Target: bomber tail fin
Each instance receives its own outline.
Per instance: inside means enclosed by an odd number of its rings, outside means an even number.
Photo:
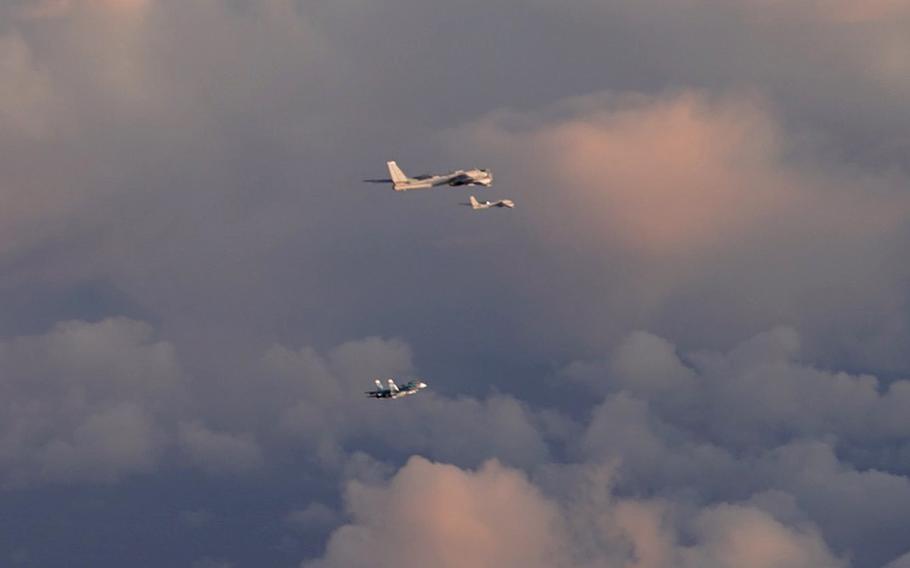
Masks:
[[[396,161],[388,161],[387,165],[392,182],[395,184],[401,183],[409,181],[408,177],[401,169],[397,164]]]

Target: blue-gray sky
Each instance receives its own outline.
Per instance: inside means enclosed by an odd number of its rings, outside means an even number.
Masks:
[[[910,418],[910,307],[910,160],[910,1],[685,0],[456,1],[433,5],[409,0],[314,2],[284,0],[11,0],[0,5],[0,395],[0,564],[30,566],[400,566],[871,567],[910,566]],[[382,176],[388,158],[415,174],[466,166],[493,168],[496,185],[477,194],[517,201],[515,210],[476,212],[464,207],[470,188],[398,194],[362,179]],[[432,388],[421,395],[386,405],[361,398],[375,376],[422,377]]]

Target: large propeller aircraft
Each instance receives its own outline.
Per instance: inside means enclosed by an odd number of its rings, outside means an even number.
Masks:
[[[406,191],[418,189],[427,189],[444,185],[456,187],[461,186],[476,186],[491,187],[493,180],[492,173],[486,169],[455,170],[444,174],[433,174],[410,177],[405,174],[395,161],[388,161],[387,166],[390,177],[389,179],[369,179],[364,181],[376,183],[392,183],[394,191]]]

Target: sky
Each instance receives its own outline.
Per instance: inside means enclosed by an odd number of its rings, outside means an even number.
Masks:
[[[245,567],[910,568],[910,260],[910,0],[563,0],[456,0],[439,4],[408,0],[6,0],[0,3],[0,510],[0,566],[241,568]],[[386,177],[384,161],[394,159],[411,175],[468,167],[491,168],[494,186],[399,193],[363,179]],[[364,398],[375,377],[420,378],[430,385],[421,395],[386,403]],[[462,205],[473,192],[480,199],[513,199],[516,209],[474,212]]]

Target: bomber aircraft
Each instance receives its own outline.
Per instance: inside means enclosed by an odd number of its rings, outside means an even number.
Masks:
[[[389,378],[387,382],[387,386],[383,386],[382,382],[377,379],[373,380],[376,386],[375,390],[364,392],[369,398],[386,399],[395,399],[414,394],[427,387],[426,383],[418,380],[409,382],[399,387],[393,379]]]
[[[391,182],[395,191],[404,191],[429,188],[446,185],[451,186],[462,186],[477,185],[485,187],[491,187],[493,180],[492,173],[486,169],[457,170],[443,174],[429,175],[422,175],[414,177],[408,177],[394,161],[386,162],[391,179],[372,179],[364,181],[379,183]]]
[[[474,210],[478,210],[489,209],[494,207],[501,208],[514,208],[515,206],[514,201],[506,199],[497,201],[489,201],[489,200],[481,202],[477,200],[475,196],[471,195],[469,203],[465,203],[462,205],[469,205]]]

